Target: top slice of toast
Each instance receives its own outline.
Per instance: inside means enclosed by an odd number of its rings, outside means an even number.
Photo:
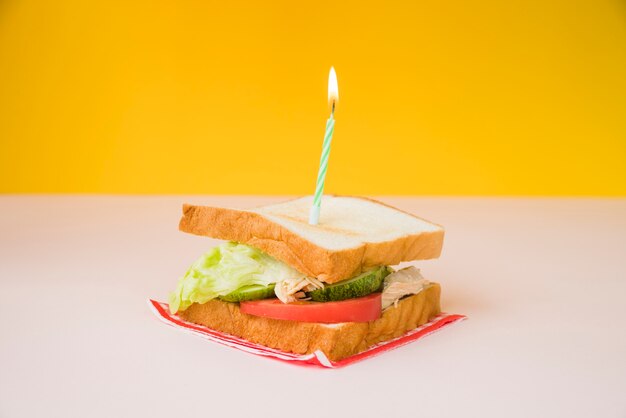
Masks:
[[[406,261],[436,258],[440,255],[443,243],[444,229],[440,226],[371,199],[339,196],[324,196],[318,225],[309,225],[308,220],[312,200],[310,196],[277,204],[246,210],[199,206],[185,204],[179,227],[181,231],[221,239],[241,242],[258,248],[307,275],[328,283],[332,283],[349,278],[378,265],[393,265]]]

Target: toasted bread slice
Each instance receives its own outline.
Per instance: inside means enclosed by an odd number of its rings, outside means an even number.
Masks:
[[[269,347],[298,354],[306,354],[322,350],[330,360],[337,361],[365,350],[378,343],[396,338],[417,327],[426,323],[440,313],[440,286],[436,283],[432,283],[421,292],[399,301],[397,306],[392,306],[384,311],[382,317],[374,321],[359,323],[324,324],[299,322],[259,317],[242,313],[238,304],[214,300],[201,304],[194,304],[179,314],[183,319]]]
[[[306,197],[277,204],[246,210],[191,205],[185,204],[179,227],[184,232],[243,243],[256,247],[311,277],[316,277],[323,282],[332,283],[352,277],[375,266],[384,265],[393,265],[406,261],[436,258],[440,255],[443,243],[444,231],[442,227],[392,207],[373,200],[354,197],[324,196],[319,225],[309,225],[308,219],[312,198]]]

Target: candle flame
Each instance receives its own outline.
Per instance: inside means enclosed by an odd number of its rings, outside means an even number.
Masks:
[[[338,101],[338,86],[336,73],[334,67],[331,67],[329,75],[328,88],[328,100],[333,112],[336,104]]]

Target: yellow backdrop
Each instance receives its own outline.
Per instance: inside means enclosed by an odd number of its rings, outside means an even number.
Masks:
[[[626,195],[626,3],[620,0],[434,1],[257,1],[40,1],[10,0],[0,4],[0,192],[209,193],[313,193],[327,110],[326,87],[329,66],[334,65],[338,73],[340,97],[326,190],[333,194]]]

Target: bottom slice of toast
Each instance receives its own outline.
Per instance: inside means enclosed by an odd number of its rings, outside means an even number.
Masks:
[[[363,351],[378,343],[399,337],[409,331],[428,322],[440,313],[440,286],[436,283],[432,283],[419,293],[403,299],[385,310],[380,318],[374,321],[359,323],[355,322],[332,324],[311,323],[272,319],[245,314],[240,311],[239,304],[213,300],[203,304],[192,304],[187,310],[179,312],[179,316],[185,320],[262,345],[288,352],[306,354],[321,350],[333,362]]]

